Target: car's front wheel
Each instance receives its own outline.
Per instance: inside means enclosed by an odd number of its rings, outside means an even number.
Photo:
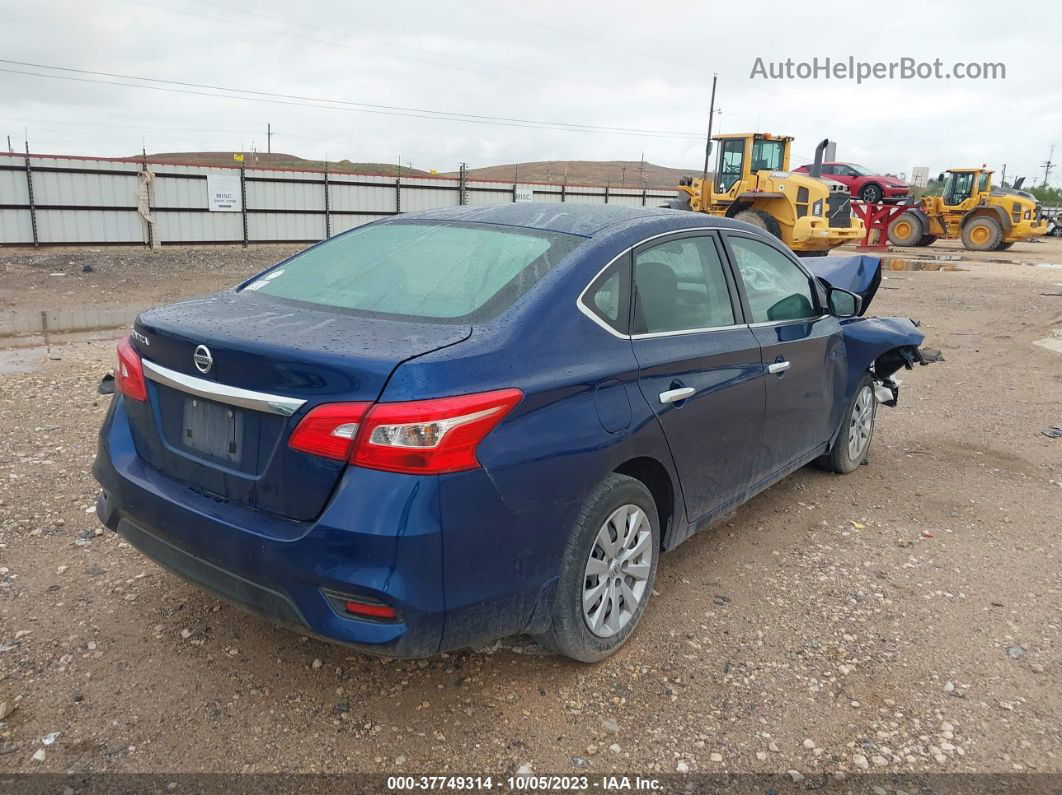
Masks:
[[[846,474],[855,470],[866,460],[875,425],[877,401],[871,376],[867,373],[859,382],[845,414],[836,439],[830,452],[818,459],[818,463],[827,470],[842,474]]]
[[[627,476],[612,473],[588,496],[564,549],[550,627],[535,639],[551,650],[583,662],[594,662],[604,659],[621,646],[631,634],[643,614],[652,591],[660,545],[660,531],[657,507],[651,494],[642,482]]]
[[[860,196],[861,200],[867,203],[877,203],[881,202],[883,195],[883,191],[881,187],[875,183],[868,183],[861,189]]]

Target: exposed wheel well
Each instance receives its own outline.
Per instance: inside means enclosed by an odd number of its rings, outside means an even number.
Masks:
[[[664,544],[667,537],[674,511],[675,493],[671,479],[665,467],[655,458],[641,457],[627,461],[615,470],[615,472],[637,479],[647,487],[652,495],[658,509],[661,533],[661,543]]]

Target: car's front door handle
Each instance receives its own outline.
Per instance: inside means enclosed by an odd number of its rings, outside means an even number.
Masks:
[[[666,404],[684,400],[691,396],[696,392],[695,388],[689,387],[684,387],[667,390],[659,394],[659,399],[661,404]]]
[[[772,363],[768,365],[768,372],[772,374],[779,374],[784,372],[790,368],[790,362],[785,360]]]

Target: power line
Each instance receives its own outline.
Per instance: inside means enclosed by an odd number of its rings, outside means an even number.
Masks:
[[[127,3],[166,12],[204,19],[267,33],[272,36],[281,35],[371,54],[377,56],[405,60],[467,72],[495,76],[501,71],[511,72],[517,80],[575,91],[580,86],[594,92],[620,99],[676,109],[688,110],[688,106],[671,103],[663,103],[649,98],[604,91],[597,87],[569,79],[544,80],[540,75],[535,75],[500,64],[494,64],[410,47],[406,45],[387,43],[365,37],[340,34],[346,37],[379,45],[387,49],[369,49],[339,41],[312,36],[288,30],[263,27],[245,22],[188,10],[156,5],[138,0],[123,0]],[[295,21],[199,0],[192,0],[206,6],[224,9],[231,13],[260,18],[280,23],[335,34],[332,30]],[[403,55],[393,51],[394,47],[425,54],[428,58]],[[439,61],[439,57],[479,64],[480,68]]]
[[[509,126],[577,132],[610,133],[645,137],[700,138],[699,133],[677,131],[628,128],[473,114],[367,103],[304,96],[170,80],[1,59],[0,63],[57,71],[81,75],[95,75],[115,79],[103,80],[1,68],[0,71],[20,75],[106,85],[111,85],[186,94],[317,108],[348,110],[358,112],[504,126]],[[117,82],[120,80],[136,80],[142,83]],[[144,81],[161,85],[143,85]],[[253,96],[238,96],[246,93]]]

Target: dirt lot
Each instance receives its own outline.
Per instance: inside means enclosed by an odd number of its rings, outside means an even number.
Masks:
[[[873,311],[920,318],[930,346],[941,349],[948,361],[906,373],[899,408],[881,410],[870,464],[845,478],[803,469],[663,559],[654,597],[640,629],[621,653],[593,667],[548,656],[526,638],[412,663],[367,657],[270,626],[218,602],[162,570],[98,525],[91,509],[97,489],[88,471],[108,398],[95,395],[97,379],[111,366],[113,341],[83,340],[29,353],[28,370],[0,377],[0,771],[360,771],[561,772],[877,771],[1062,772],[1062,540],[1062,441],[1040,433],[1062,422],[1062,354],[1034,344],[1062,325],[1062,272],[1029,264],[1062,261],[1062,241],[1050,240],[993,256],[963,257],[958,270],[890,272]],[[282,248],[139,251],[0,251],[0,309],[148,305],[225,286],[282,255]],[[932,255],[959,251],[938,243]]]

